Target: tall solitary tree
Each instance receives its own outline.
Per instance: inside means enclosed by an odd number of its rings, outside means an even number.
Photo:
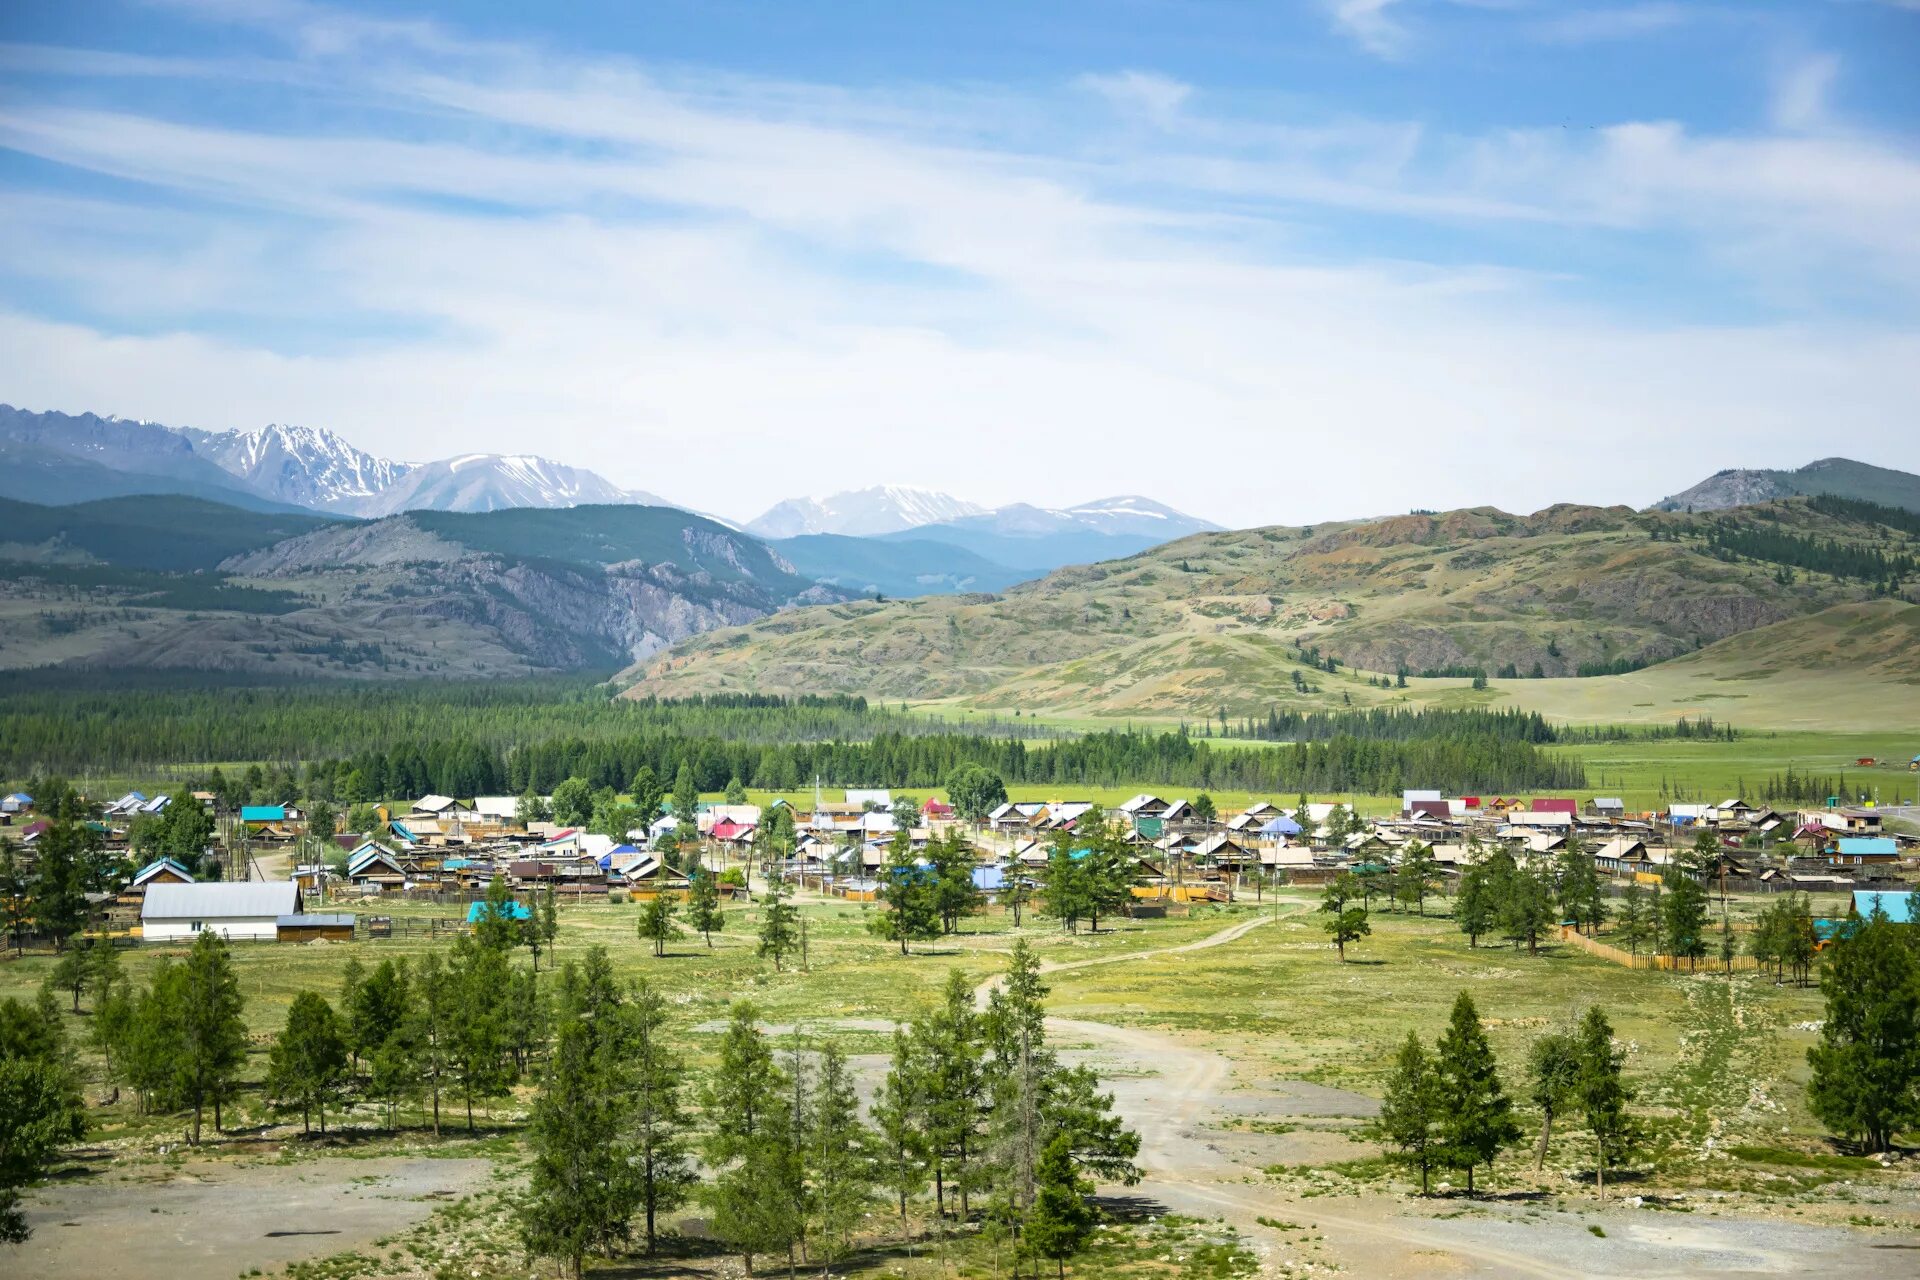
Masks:
[[[723,930],[725,921],[722,909],[718,876],[704,867],[695,867],[689,873],[688,924],[694,930],[702,934],[710,950],[712,949],[712,934]]]
[[[912,855],[910,832],[900,828],[890,840],[886,859],[880,870],[878,894],[883,909],[869,919],[869,930],[879,937],[898,943],[902,956],[909,954],[909,943],[937,938],[941,931],[935,869],[915,865]]]
[[[1501,1084],[1494,1054],[1471,998],[1464,990],[1455,1001],[1448,1029],[1437,1042],[1436,1062],[1444,1160],[1449,1166],[1466,1171],[1469,1195],[1474,1191],[1474,1168],[1482,1163],[1491,1167],[1500,1152],[1519,1138],[1519,1128],[1512,1116],[1512,1105]]]
[[[676,912],[674,899],[663,889],[655,893],[642,909],[638,923],[638,935],[651,942],[654,956],[665,957],[667,943],[680,932],[674,921]]]
[[[773,960],[777,972],[782,970],[785,959],[800,949],[800,930],[799,909],[791,902],[791,887],[777,874],[769,881],[766,901],[759,929],[759,955]]]
[[[1826,1007],[1819,1043],[1807,1052],[1812,1069],[1808,1098],[1813,1112],[1827,1127],[1875,1152],[1888,1150],[1896,1134],[1920,1122],[1920,962],[1909,939],[1877,908],[1867,920],[1829,950],[1821,982]]]
[[[173,1064],[174,1085],[194,1112],[193,1143],[199,1143],[204,1107],[213,1106],[216,1131],[222,1127],[221,1105],[234,1088],[247,1051],[243,1001],[227,944],[216,934],[204,930],[198,934],[186,961],[167,972],[170,983],[167,995],[175,1025],[179,1028],[179,1055]]]
[[[1335,944],[1340,960],[1344,963],[1344,949],[1347,944],[1371,933],[1367,910],[1356,902],[1363,892],[1358,879],[1352,872],[1341,871],[1327,885],[1323,892],[1319,910],[1327,916],[1321,924]]]

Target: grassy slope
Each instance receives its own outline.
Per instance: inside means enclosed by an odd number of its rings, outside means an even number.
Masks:
[[[1318,646],[1357,667],[1379,671],[1469,663],[1495,670],[1506,663],[1568,675],[1581,662],[1675,657],[1708,642],[1866,598],[1860,585],[1804,573],[1782,584],[1770,565],[1715,560],[1695,542],[1651,541],[1646,527],[1698,528],[1695,517],[1557,507],[1526,519],[1481,510],[1303,530],[1271,529],[1196,536],[1121,561],[1065,569],[994,599],[948,598],[804,609],[699,638],[634,673],[637,692],[667,695],[718,690],[857,691],[873,696],[1060,717],[1179,718],[1227,707],[1234,715],[1349,698],[1362,705],[1402,697],[1347,674],[1306,673],[1292,655],[1298,645]],[[1629,684],[1570,679],[1500,682],[1518,700],[1585,695],[1593,704],[1558,713],[1589,720],[1619,719]],[[1875,692],[1885,674],[1836,676],[1849,697],[1810,713],[1836,727],[1857,709],[1890,717]],[[1779,508],[1783,521],[1823,535],[1856,541],[1884,531],[1830,521],[1795,503]],[[1665,697],[1626,699],[1654,704],[1646,718],[1669,718],[1714,690],[1681,685]],[[1749,705],[1769,647],[1792,633],[1783,627],[1728,660],[1746,663]],[[1780,669],[1819,666],[1833,627],[1821,622]],[[1419,683],[1424,698],[1465,696],[1461,682]],[[1712,681],[1717,658],[1703,654],[1687,672]],[[1322,687],[1319,695],[1296,693],[1295,673]],[[1873,646],[1846,639],[1850,654]]]
[[[198,498],[173,495],[147,495],[111,498],[57,507],[0,499],[0,540],[21,549],[54,541],[108,564],[166,572],[212,570],[223,560],[336,522],[319,515],[269,514],[239,509]]]

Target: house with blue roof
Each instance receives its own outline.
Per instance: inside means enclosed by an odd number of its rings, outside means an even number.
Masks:
[[[1826,857],[1830,866],[1866,866],[1890,864],[1898,860],[1897,842],[1891,837],[1881,836],[1863,837],[1840,837]]]
[[[1863,919],[1870,918],[1877,908],[1891,923],[1910,924],[1915,923],[1912,891],[1895,891],[1855,890],[1853,894],[1854,912]]]

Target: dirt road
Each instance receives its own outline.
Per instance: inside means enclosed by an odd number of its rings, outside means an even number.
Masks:
[[[1062,1056],[1094,1062],[1106,1070],[1119,1111],[1141,1134],[1143,1183],[1111,1192],[1145,1198],[1175,1212],[1228,1219],[1260,1248],[1267,1274],[1282,1274],[1283,1263],[1336,1263],[1352,1275],[1387,1277],[1461,1276],[1574,1280],[1584,1277],[1774,1276],[1852,1271],[1878,1275],[1920,1275],[1913,1254],[1887,1248],[1884,1239],[1862,1232],[1781,1221],[1666,1214],[1569,1196],[1563,1209],[1525,1201],[1420,1201],[1388,1195],[1303,1196],[1261,1173],[1279,1144],[1330,1137],[1317,1133],[1267,1139],[1232,1130],[1232,1120],[1371,1116],[1378,1106],[1371,1098],[1304,1082],[1242,1078],[1231,1061],[1207,1046],[1168,1033],[1061,1016],[1048,1021],[1063,1044],[1083,1045]],[[1273,918],[1262,916],[1165,952],[1195,952],[1233,944]],[[1042,967],[1051,973],[1138,958],[1138,953]],[[1329,1140],[1349,1148],[1334,1158],[1350,1158],[1362,1151],[1336,1135]],[[1280,1231],[1261,1224],[1261,1218],[1297,1227]],[[1324,1238],[1311,1248],[1302,1243],[1313,1234]]]

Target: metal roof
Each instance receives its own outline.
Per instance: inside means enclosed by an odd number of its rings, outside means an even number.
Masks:
[[[142,918],[205,920],[248,917],[274,917],[301,913],[299,887],[290,881],[278,882],[223,882],[187,884],[153,883],[148,886],[142,904]]]
[[[276,925],[287,927],[354,927],[357,918],[350,914],[296,914],[277,917]]]

